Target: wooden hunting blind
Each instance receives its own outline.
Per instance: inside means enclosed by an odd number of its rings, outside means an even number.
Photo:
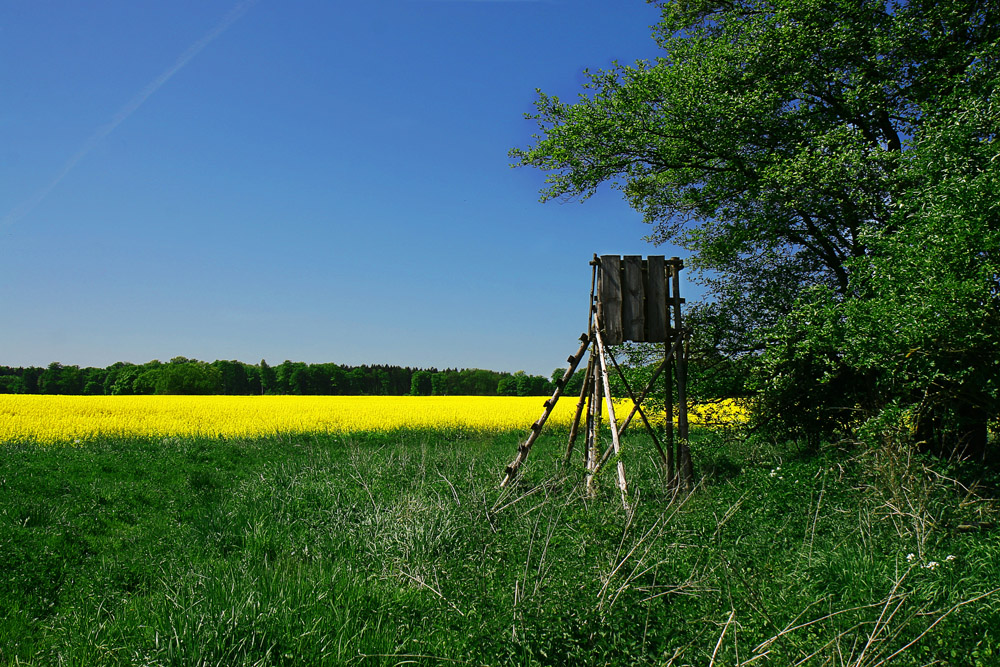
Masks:
[[[621,451],[621,437],[637,413],[658,450],[670,484],[676,488],[690,489],[692,482],[692,468],[688,440],[686,385],[686,332],[682,320],[679,273],[684,267],[678,257],[595,255],[591,263],[592,275],[587,333],[581,335],[579,349],[568,358],[569,367],[557,383],[553,395],[545,401],[543,415],[531,427],[531,434],[519,445],[516,457],[505,470],[501,487],[506,487],[514,479],[568,382],[589,348],[590,355],[567,444],[566,461],[571,459],[581,422],[585,423],[584,463],[587,471],[587,491],[592,491],[593,479],[613,454],[617,456],[617,480],[623,503],[628,508],[628,491]],[[664,357],[639,395],[633,391],[610,347],[624,342],[663,343]],[[664,428],[659,434],[646,415],[643,404],[662,376]],[[615,370],[633,406],[628,416],[618,423],[609,378],[609,367]],[[602,401],[606,410],[611,441],[610,447],[601,441]]]

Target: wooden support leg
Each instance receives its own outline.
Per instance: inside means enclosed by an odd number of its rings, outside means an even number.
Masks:
[[[667,478],[668,486],[675,491],[677,487],[675,445],[674,410],[673,394],[674,390],[674,360],[672,356],[665,357],[665,374],[664,378],[665,400],[664,410],[665,414],[665,444],[668,455]]]
[[[694,484],[693,465],[689,442],[689,429],[686,391],[687,367],[687,347],[686,342],[684,351],[677,359],[678,415],[678,474],[680,486],[684,491],[692,491]],[[686,339],[686,335],[682,332],[681,336]]]
[[[582,385],[579,399],[569,435],[565,459],[565,463],[569,463],[577,436],[582,415],[587,399],[594,360],[593,354],[591,354]]]
[[[597,378],[597,361],[591,365],[591,373],[589,381],[585,465],[587,471],[586,490],[588,496],[594,496],[594,476],[597,472],[598,444],[600,425],[600,407],[601,385]]]
[[[618,484],[624,509],[629,510],[627,481],[625,477],[624,466],[620,457],[621,449],[610,386],[606,360],[606,352],[599,329],[596,325],[594,331],[597,347],[598,359],[608,415],[614,453],[618,456],[617,467]]]
[[[600,438],[602,432],[603,412],[602,402],[603,398],[603,386],[600,379],[600,370],[599,365],[595,360],[592,382],[594,386],[594,433],[593,446],[594,445],[592,461],[595,462],[600,458],[602,444]]]

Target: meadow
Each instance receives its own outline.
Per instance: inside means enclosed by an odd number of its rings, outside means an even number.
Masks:
[[[596,497],[584,494],[584,473],[577,464],[564,465],[565,427],[559,423],[539,439],[517,483],[501,491],[498,478],[541,406],[534,398],[521,425],[483,426],[441,422],[422,427],[253,433],[137,434],[92,433],[69,444],[40,444],[24,437],[7,439],[0,463],[0,665],[69,665],[607,665],[994,665],[1000,663],[1000,548],[994,478],[986,470],[843,442],[809,451],[793,443],[758,442],[733,429],[696,429],[692,441],[700,484],[691,496],[674,497],[656,464],[651,444],[638,431],[626,438],[623,453],[633,494],[630,512],[623,509],[610,476],[601,478]]]

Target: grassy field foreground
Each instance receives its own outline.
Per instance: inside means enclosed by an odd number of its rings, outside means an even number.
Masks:
[[[1000,662],[1000,543],[995,528],[996,505],[957,483],[968,472],[941,465],[932,470],[906,458],[842,447],[806,454],[791,447],[751,448],[720,433],[701,433],[694,445],[702,484],[685,502],[670,499],[643,439],[626,440],[635,511],[626,515],[606,475],[598,498],[581,496],[582,471],[559,467],[564,438],[543,435],[516,487],[500,492],[497,482],[522,433],[488,433],[453,430],[246,439],[160,438],[98,440],[79,447],[6,446],[0,464],[0,664],[135,665],[407,664],[892,665],[994,665]]]

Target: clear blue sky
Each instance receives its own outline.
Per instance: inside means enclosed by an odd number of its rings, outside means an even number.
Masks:
[[[538,203],[543,172],[509,167],[508,149],[529,144],[535,125],[522,115],[531,111],[535,87],[567,99],[581,93],[582,71],[657,55],[649,32],[658,12],[642,0],[260,0],[256,2],[115,0],[93,2],[4,0],[0,10],[0,365],[139,363],[182,355],[191,358],[319,362],[479,368],[549,374],[576,348],[576,337],[585,329],[592,253],[683,255],[674,247],[656,248],[641,240],[650,230],[613,189],[582,203]]]

